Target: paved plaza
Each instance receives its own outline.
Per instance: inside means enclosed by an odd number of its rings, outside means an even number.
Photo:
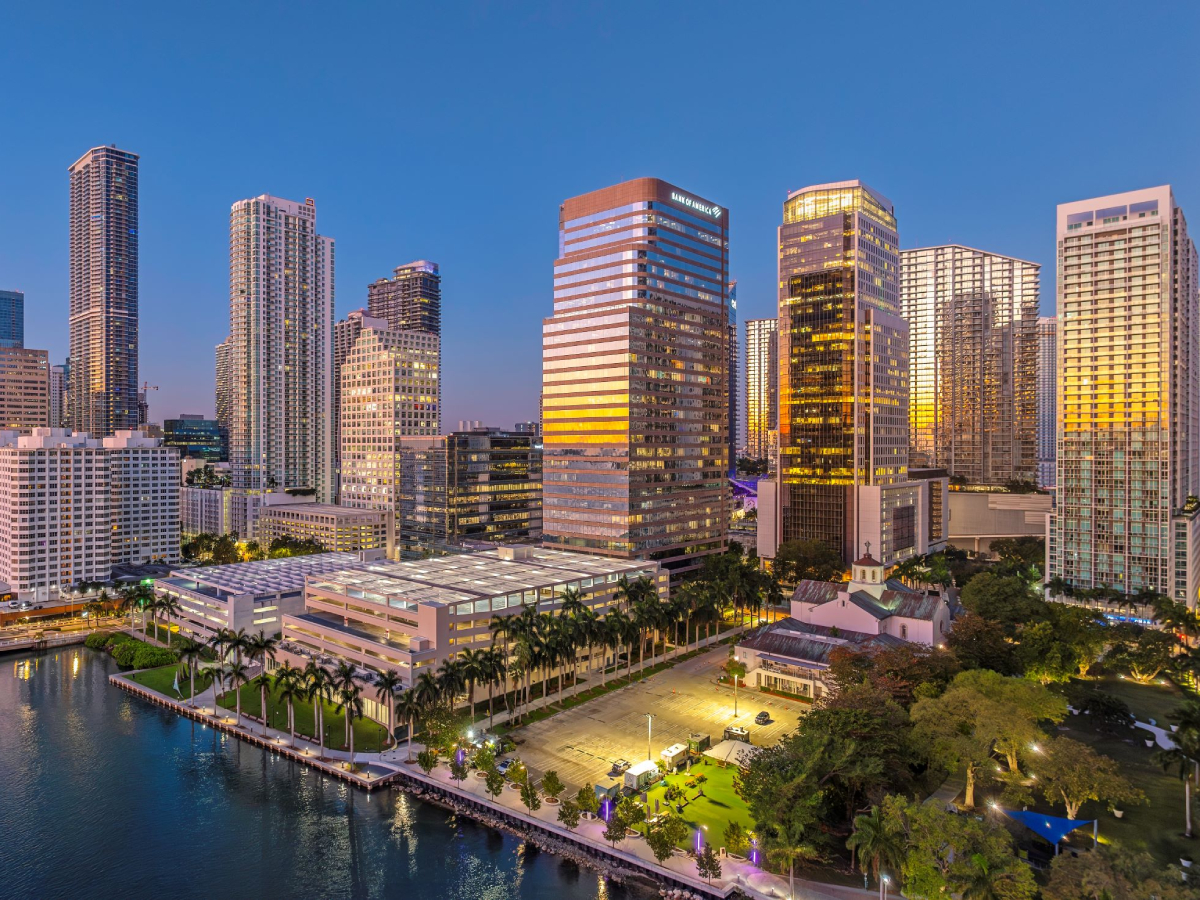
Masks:
[[[513,738],[520,742],[515,753],[537,777],[552,768],[572,790],[587,782],[607,786],[620,782],[608,774],[614,760],[623,759],[635,764],[647,758],[647,713],[654,714],[651,743],[652,759],[659,760],[661,751],[672,744],[685,743],[692,732],[710,735],[713,746],[721,741],[725,727],[734,724],[748,728],[753,745],[769,747],[794,728],[809,705],[742,688],[738,696],[738,714],[735,718],[733,689],[715,685],[729,651],[722,646],[657,674],[513,732]],[[754,725],[754,718],[762,710],[770,713],[772,720],[767,726]]]

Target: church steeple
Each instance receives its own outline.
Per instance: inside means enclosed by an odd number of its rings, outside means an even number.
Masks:
[[[880,585],[885,582],[885,566],[871,556],[870,547],[870,542],[866,542],[864,555],[852,564],[852,592],[855,584],[862,586]]]

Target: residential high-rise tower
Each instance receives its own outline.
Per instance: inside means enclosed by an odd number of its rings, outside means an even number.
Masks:
[[[1037,329],[1038,341],[1037,384],[1037,431],[1038,485],[1044,487],[1053,487],[1056,481],[1055,462],[1057,454],[1056,447],[1057,351],[1057,317],[1043,317],[1038,319]]]
[[[234,489],[251,493],[291,489],[310,489],[317,502],[329,502],[333,492],[331,399],[332,336],[334,301],[334,241],[317,233],[315,201],[296,202],[265,195],[233,203],[230,218],[230,337],[229,362],[232,409],[230,461]]]
[[[1195,607],[1197,596],[1197,514],[1200,510],[1197,455],[1200,420],[1200,317],[1196,249],[1169,185],[1058,205],[1057,214],[1058,311],[1057,496],[1048,539],[1049,577],[1062,579],[1077,591],[1107,585],[1131,595],[1148,588]]]
[[[745,395],[746,421],[746,454],[755,459],[769,459],[773,454],[778,444],[778,393],[779,377],[778,354],[778,319],[771,318],[746,320]]]
[[[119,430],[134,429],[138,422],[138,191],[139,155],[108,146],[91,149],[69,168],[70,205],[69,328],[71,367],[71,420],[73,430],[101,439]]]
[[[909,327],[909,361],[910,461],[913,466],[938,467],[973,484],[1003,484],[1012,480],[1033,481],[1036,477],[1036,429],[1037,327],[1040,265],[1034,263],[959,245],[946,245],[902,251],[901,256],[901,312]]]
[[[392,277],[380,279],[368,286],[368,311],[370,316],[386,320],[389,331],[419,331],[441,336],[441,280],[438,264],[427,260],[419,260],[394,268]]]
[[[223,446],[222,459],[228,461],[230,449],[230,437],[233,426],[233,361],[231,355],[233,347],[232,338],[228,338],[215,347],[215,418],[221,433]]]
[[[559,257],[555,262],[554,315],[543,322],[544,543],[548,546],[615,556],[653,558],[675,572],[696,566],[704,555],[725,550],[729,504],[729,391],[728,210],[659,179],[640,178],[566,200],[559,213]]]

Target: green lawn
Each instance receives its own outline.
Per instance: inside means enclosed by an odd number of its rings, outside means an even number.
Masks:
[[[1169,729],[1170,725],[1168,716],[1184,699],[1182,691],[1165,677],[1160,678],[1167,684],[1161,686],[1156,682],[1149,685],[1142,685],[1128,678],[1124,679],[1114,676],[1108,676],[1096,682],[1097,687],[1120,698],[1127,703],[1135,717],[1142,721],[1148,722],[1151,718],[1155,719],[1158,726]]]
[[[753,831],[755,826],[745,805],[735,792],[733,783],[737,768],[733,766],[720,767],[714,763],[693,762],[691,774],[703,773],[708,779],[702,786],[703,796],[697,796],[697,788],[685,787],[690,775],[683,773],[667,776],[648,792],[647,816],[656,815],[655,800],[660,802],[660,811],[666,811],[669,805],[664,797],[667,786],[673,784],[684,788],[686,798],[681,816],[693,831],[680,845],[684,849],[695,848],[695,830],[706,830],[706,840],[715,847],[722,846],[725,827],[731,821],[737,821],[748,831]]]
[[[356,718],[354,722],[354,747],[356,752],[378,752],[387,745],[386,729],[380,724],[366,718]],[[324,705],[324,722],[328,733],[327,748],[337,750],[347,750],[348,746],[344,740],[345,728],[345,716],[335,711],[337,706],[326,701]],[[294,705],[297,736],[311,739],[316,742],[314,735],[314,708],[312,703],[298,700]],[[256,684],[248,684],[241,687],[242,713],[257,718],[261,718],[260,688]],[[271,727],[287,732],[287,704],[280,702],[273,689],[268,692],[268,709]],[[226,691],[219,699],[219,705],[232,712],[236,706],[236,700],[232,691]]]
[[[179,692],[174,691],[173,684],[178,667],[174,663],[157,668],[149,669],[126,677],[138,684],[174,699],[181,697],[187,700],[190,696],[190,680],[181,672],[179,676]],[[209,687],[212,679],[205,673],[197,672],[195,683],[197,695]]]
[[[1151,763],[1150,758],[1156,748],[1147,748],[1142,736],[1149,733],[1139,729],[1130,736],[1109,737],[1095,730],[1086,716],[1068,717],[1068,730],[1059,733],[1089,744],[1097,751],[1113,758],[1120,764],[1122,774],[1147,795],[1149,803],[1138,806],[1125,806],[1123,818],[1117,819],[1102,804],[1086,803],[1080,814],[1082,818],[1099,818],[1101,838],[1117,842],[1128,848],[1146,850],[1165,863],[1178,864],[1181,853],[1195,854],[1199,848],[1194,841],[1185,840],[1182,836],[1184,825],[1184,795],[1182,782]],[[1055,815],[1063,815],[1061,807],[1053,810]],[[1090,831],[1084,842],[1090,844]]]

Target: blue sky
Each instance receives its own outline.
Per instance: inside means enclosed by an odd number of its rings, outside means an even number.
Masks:
[[[0,8],[0,286],[27,292],[26,346],[46,347],[56,361],[67,352],[67,167],[90,146],[112,143],[141,154],[141,372],[162,390],[151,396],[151,418],[212,410],[213,346],[227,335],[229,204],[260,193],[317,201],[319,229],[337,240],[338,314],[365,305],[366,285],[401,263],[424,257],[440,262],[444,279],[444,423],[468,417],[499,425],[536,416],[540,374],[540,319],[550,314],[558,203],[570,196],[643,174],[665,178],[730,209],[732,274],[738,279],[741,318],[775,314],[775,232],[786,191],[812,183],[860,177],[895,201],[903,247],[955,241],[1043,263],[1043,310],[1053,309],[1054,206],[1060,202],[1168,182],[1200,232],[1198,4],[675,3],[631,3],[5,3]]]

